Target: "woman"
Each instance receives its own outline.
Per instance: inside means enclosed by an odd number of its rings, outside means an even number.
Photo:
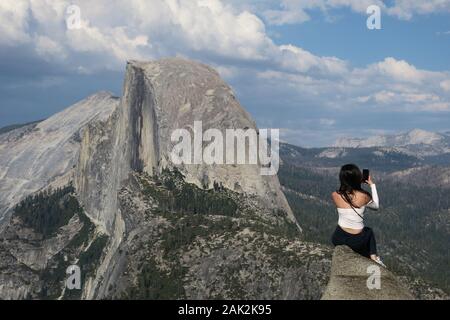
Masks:
[[[335,246],[342,245],[347,245],[356,252],[368,258],[370,258],[381,265],[385,266],[377,254],[376,241],[372,229],[364,226],[363,218],[366,207],[375,210],[379,209],[379,200],[376,187],[369,175],[368,181],[363,181],[363,175],[360,169],[355,165],[349,164],[342,167],[339,176],[341,185],[338,191],[332,193],[332,197],[337,209],[339,216],[338,225],[332,237],[332,242]],[[371,189],[371,194],[361,188],[361,183],[367,183]]]

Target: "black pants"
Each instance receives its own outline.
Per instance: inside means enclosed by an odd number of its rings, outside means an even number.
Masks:
[[[372,255],[376,255],[377,253],[375,237],[374,233],[371,228],[365,227],[364,228],[361,233],[355,235],[346,232],[338,225],[332,237],[332,242],[334,246],[342,245],[346,245],[359,254],[368,258]]]

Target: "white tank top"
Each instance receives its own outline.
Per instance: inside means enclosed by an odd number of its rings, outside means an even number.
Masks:
[[[343,228],[346,228],[359,230],[364,228],[363,218],[366,207],[376,210],[379,209],[379,199],[375,183],[371,185],[372,200],[366,205],[359,208],[336,208],[339,216],[338,225]]]

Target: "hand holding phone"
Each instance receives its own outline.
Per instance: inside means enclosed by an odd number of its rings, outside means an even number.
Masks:
[[[371,185],[373,184],[373,182],[371,178],[369,169],[363,169],[363,182],[368,184]]]
[[[363,169],[363,182],[367,182],[368,181],[370,176],[370,172],[369,169]]]

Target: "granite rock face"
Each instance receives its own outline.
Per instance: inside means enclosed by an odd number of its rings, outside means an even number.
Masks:
[[[235,98],[231,89],[220,77],[216,71],[205,65],[199,63],[177,58],[147,62],[130,61],[127,65],[124,86],[124,92],[118,109],[106,123],[95,122],[87,127],[82,138],[80,156],[75,180],[78,193],[87,213],[109,233],[114,232],[115,214],[117,207],[117,191],[123,181],[132,170],[151,174],[160,172],[164,168],[177,166],[171,162],[170,154],[174,145],[170,138],[174,129],[191,129],[195,121],[202,121],[203,131],[212,128],[223,131],[227,129],[257,129],[255,123]],[[260,176],[261,165],[222,165],[190,164],[178,166],[188,181],[211,189],[215,181],[229,189],[257,196],[269,209],[286,211],[291,221],[297,223],[281,189],[277,176]]]
[[[106,92],[100,92],[85,99],[44,121],[17,129],[4,134],[0,135],[0,230],[4,220],[8,220],[11,209],[25,197],[30,194],[50,186],[61,186],[72,180],[78,163],[80,147],[80,137],[87,124],[106,120],[118,106],[119,100]]]
[[[330,279],[325,292],[322,297],[323,300],[410,300],[414,298],[407,288],[403,286],[392,272],[380,266],[371,260],[359,255],[346,246],[337,246],[333,254]],[[368,279],[371,284],[375,284],[374,278],[369,279],[369,277],[374,275],[372,268],[379,268],[380,272],[379,276],[380,284],[379,289],[371,285],[367,285]]]
[[[231,88],[222,80],[217,72],[208,66],[183,59],[165,59],[154,62],[142,62],[132,61],[128,63],[122,108],[129,111],[125,118],[127,123],[134,124],[129,142],[132,168],[150,173],[154,170],[173,165],[170,160],[170,154],[174,144],[171,140],[171,134],[176,129],[191,129],[195,121],[202,121],[202,130],[217,129],[224,133],[226,129],[257,129],[256,124],[241,106],[235,97]],[[256,195],[270,208],[285,210],[293,222],[295,219],[281,189],[277,176],[261,176],[259,165],[221,165],[193,164],[180,167],[187,180],[201,186],[212,187],[214,182],[220,183],[228,189]]]

